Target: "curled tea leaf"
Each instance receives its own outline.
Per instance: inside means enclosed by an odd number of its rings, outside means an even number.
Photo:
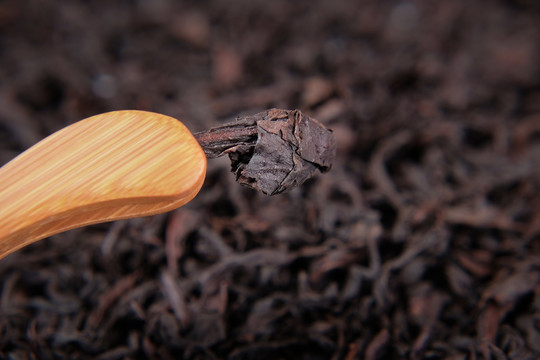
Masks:
[[[317,121],[297,110],[289,110],[271,109],[254,115],[241,118],[236,122],[218,127],[202,133],[195,134],[209,158],[228,154],[231,160],[231,170],[236,176],[236,180],[240,183],[269,195],[275,195],[291,189],[303,183],[313,175],[317,169],[324,173],[330,169],[336,152],[336,145],[332,132]]]

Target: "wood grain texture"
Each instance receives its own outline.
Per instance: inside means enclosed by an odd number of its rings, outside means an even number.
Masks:
[[[96,223],[161,213],[180,207],[191,200],[199,191],[203,183],[206,171],[206,158],[200,146],[187,128],[178,120],[161,114],[139,111],[116,111],[99,115],[80,121],[49,136],[23,153],[0,169],[0,258],[20,248],[45,237],[74,228]]]

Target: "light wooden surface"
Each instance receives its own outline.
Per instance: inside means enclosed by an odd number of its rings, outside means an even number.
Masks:
[[[45,237],[74,228],[96,223],[155,214],[168,211],[181,206],[190,201],[199,191],[204,180],[206,169],[206,158],[202,149],[186,127],[176,119],[160,114],[138,111],[116,111],[95,116],[78,122],[61,130],[46,138],[23,153],[0,169],[0,258],[20,248]]]

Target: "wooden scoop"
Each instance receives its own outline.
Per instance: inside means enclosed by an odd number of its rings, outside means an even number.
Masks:
[[[204,181],[206,169],[206,157],[198,142],[180,121],[164,115],[140,111],[116,111],[91,117],[67,127],[46,138],[23,153],[0,169],[0,258],[40,239],[74,228],[97,223],[161,213],[180,207],[190,201],[199,191]]]

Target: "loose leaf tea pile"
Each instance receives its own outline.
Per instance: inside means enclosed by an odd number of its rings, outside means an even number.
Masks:
[[[296,172],[328,168],[331,140],[315,154],[309,144],[330,135],[316,123],[308,122],[313,135],[306,135],[297,124],[308,115],[333,130],[337,151],[330,171],[278,196],[266,196],[236,183],[227,158],[209,160],[206,182],[198,196],[186,206],[168,214],[77,229],[37,243],[0,261],[0,359],[175,359],[198,360],[230,359],[379,360],[389,359],[464,360],[540,359],[540,2],[536,0],[475,1],[392,0],[228,1],[49,1],[5,0],[0,3],[0,160],[4,162],[69,122],[115,109],[151,110],[178,118],[194,131],[216,128],[209,136],[220,140],[208,156],[228,154],[236,165],[237,178],[272,193],[305,176]],[[268,140],[274,156],[288,166],[276,169],[269,186],[255,154],[260,140]],[[303,111],[284,114],[263,112],[273,107]]]
[[[292,111],[276,109],[272,109],[257,114],[239,119],[235,122],[218,127],[195,135],[201,144],[208,157],[212,158],[228,154],[231,160],[232,170],[238,182],[268,195],[275,195],[291,189],[303,183],[312,176],[317,169],[324,173],[329,170],[335,157],[336,145],[332,132],[317,121],[297,110]]]

